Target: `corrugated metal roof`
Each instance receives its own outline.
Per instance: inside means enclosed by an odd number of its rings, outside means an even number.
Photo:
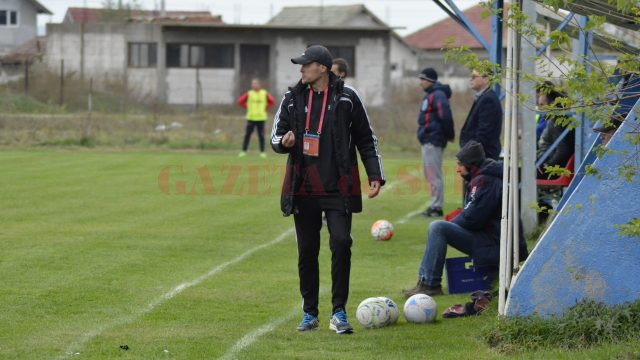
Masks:
[[[594,42],[592,43],[597,47],[615,52],[638,53],[637,47],[632,44],[628,44],[621,40],[615,44],[611,44],[611,35],[603,34],[594,31],[593,38]],[[566,14],[559,14],[550,9],[543,6],[538,6],[538,23],[550,22],[552,29],[556,29],[562,21],[566,19]],[[568,35],[574,38],[578,38],[580,31],[581,31],[577,17],[573,17],[564,30]]]
[[[589,15],[604,16],[608,23],[629,29],[636,30],[640,30],[640,24],[636,20],[632,12],[619,11],[615,4],[611,4],[611,0],[581,0],[571,2],[565,6],[566,10],[574,12],[581,15]],[[640,2],[638,2],[635,8],[640,9]],[[539,2],[543,2],[540,0],[535,0]]]

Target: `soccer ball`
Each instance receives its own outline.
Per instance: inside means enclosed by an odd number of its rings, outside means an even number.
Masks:
[[[379,328],[388,324],[390,319],[390,312],[386,302],[378,297],[373,297],[363,300],[358,307],[356,313],[356,318],[361,325],[366,328]]]
[[[388,298],[384,297],[378,297],[383,301],[384,301],[389,311],[389,319],[388,324],[392,324],[396,323],[399,317],[399,310],[397,304],[392,300]]]
[[[374,222],[371,228],[371,233],[372,237],[376,240],[381,240],[385,241],[391,239],[394,233],[393,225],[389,221],[385,220],[379,220]]]
[[[433,298],[424,294],[417,294],[410,297],[404,304],[404,315],[408,322],[417,323],[429,323],[435,321],[437,314],[437,305]]]

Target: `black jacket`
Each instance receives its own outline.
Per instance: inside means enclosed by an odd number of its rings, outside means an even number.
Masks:
[[[544,170],[545,166],[551,166],[558,165],[564,167],[574,153],[575,135],[575,130],[571,129],[558,145],[551,153],[548,158],[544,161],[539,170],[540,172],[538,177],[547,178],[547,174],[544,174]],[[549,119],[538,143],[537,156],[538,160],[543,155],[560,136],[566,128],[566,127],[556,123],[563,119],[566,121],[566,117],[560,116],[552,119]]]
[[[325,122],[332,122],[331,134],[322,134],[332,137],[334,160],[338,168],[340,194],[344,201],[346,212],[362,212],[361,188],[356,152],[357,148],[367,173],[369,182],[378,181],[384,186],[385,180],[381,157],[377,147],[377,141],[365,108],[357,92],[330,72],[329,84],[331,97],[328,101],[325,117]],[[289,153],[281,196],[281,209],[286,217],[294,212],[294,197],[300,190],[302,183],[300,168],[302,161],[302,141],[306,119],[304,93],[309,88],[299,81],[298,84],[285,93],[274,121],[271,138],[271,146],[277,153]],[[286,148],[281,144],[282,138],[289,130],[294,132],[296,141],[294,147]]]
[[[451,221],[472,232],[474,236],[471,255],[476,267],[483,267],[498,268],[500,258],[500,241],[502,206],[502,181],[503,163],[488,158],[479,169],[468,176],[469,183],[466,191],[468,200],[462,212]],[[520,260],[524,260],[528,254],[524,237],[521,230],[519,237]]]
[[[452,93],[449,85],[444,85],[436,81],[430,88],[425,90],[426,94],[422,103],[420,113],[417,120],[418,126],[417,137],[421,144],[425,144],[429,143],[435,146],[445,148],[448,141],[453,140],[455,134],[453,120],[449,103],[449,99]]]
[[[460,145],[461,149],[469,140],[474,140],[482,144],[487,158],[498,160],[501,150],[500,138],[503,115],[501,104],[499,98],[493,90],[487,88],[474,102],[463,127],[460,134]]]

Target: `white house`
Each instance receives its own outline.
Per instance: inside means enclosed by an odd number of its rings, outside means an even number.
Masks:
[[[0,56],[4,55],[21,45],[31,40],[37,36],[37,14],[53,14],[36,0],[0,0]]]

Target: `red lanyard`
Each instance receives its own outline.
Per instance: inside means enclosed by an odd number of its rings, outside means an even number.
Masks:
[[[319,136],[321,133],[322,127],[325,114],[325,110],[326,106],[328,90],[328,84],[324,91],[323,103],[317,133]],[[313,91],[311,88],[309,92],[309,97],[307,109],[305,132],[308,133],[309,129],[310,120],[312,105]]]

